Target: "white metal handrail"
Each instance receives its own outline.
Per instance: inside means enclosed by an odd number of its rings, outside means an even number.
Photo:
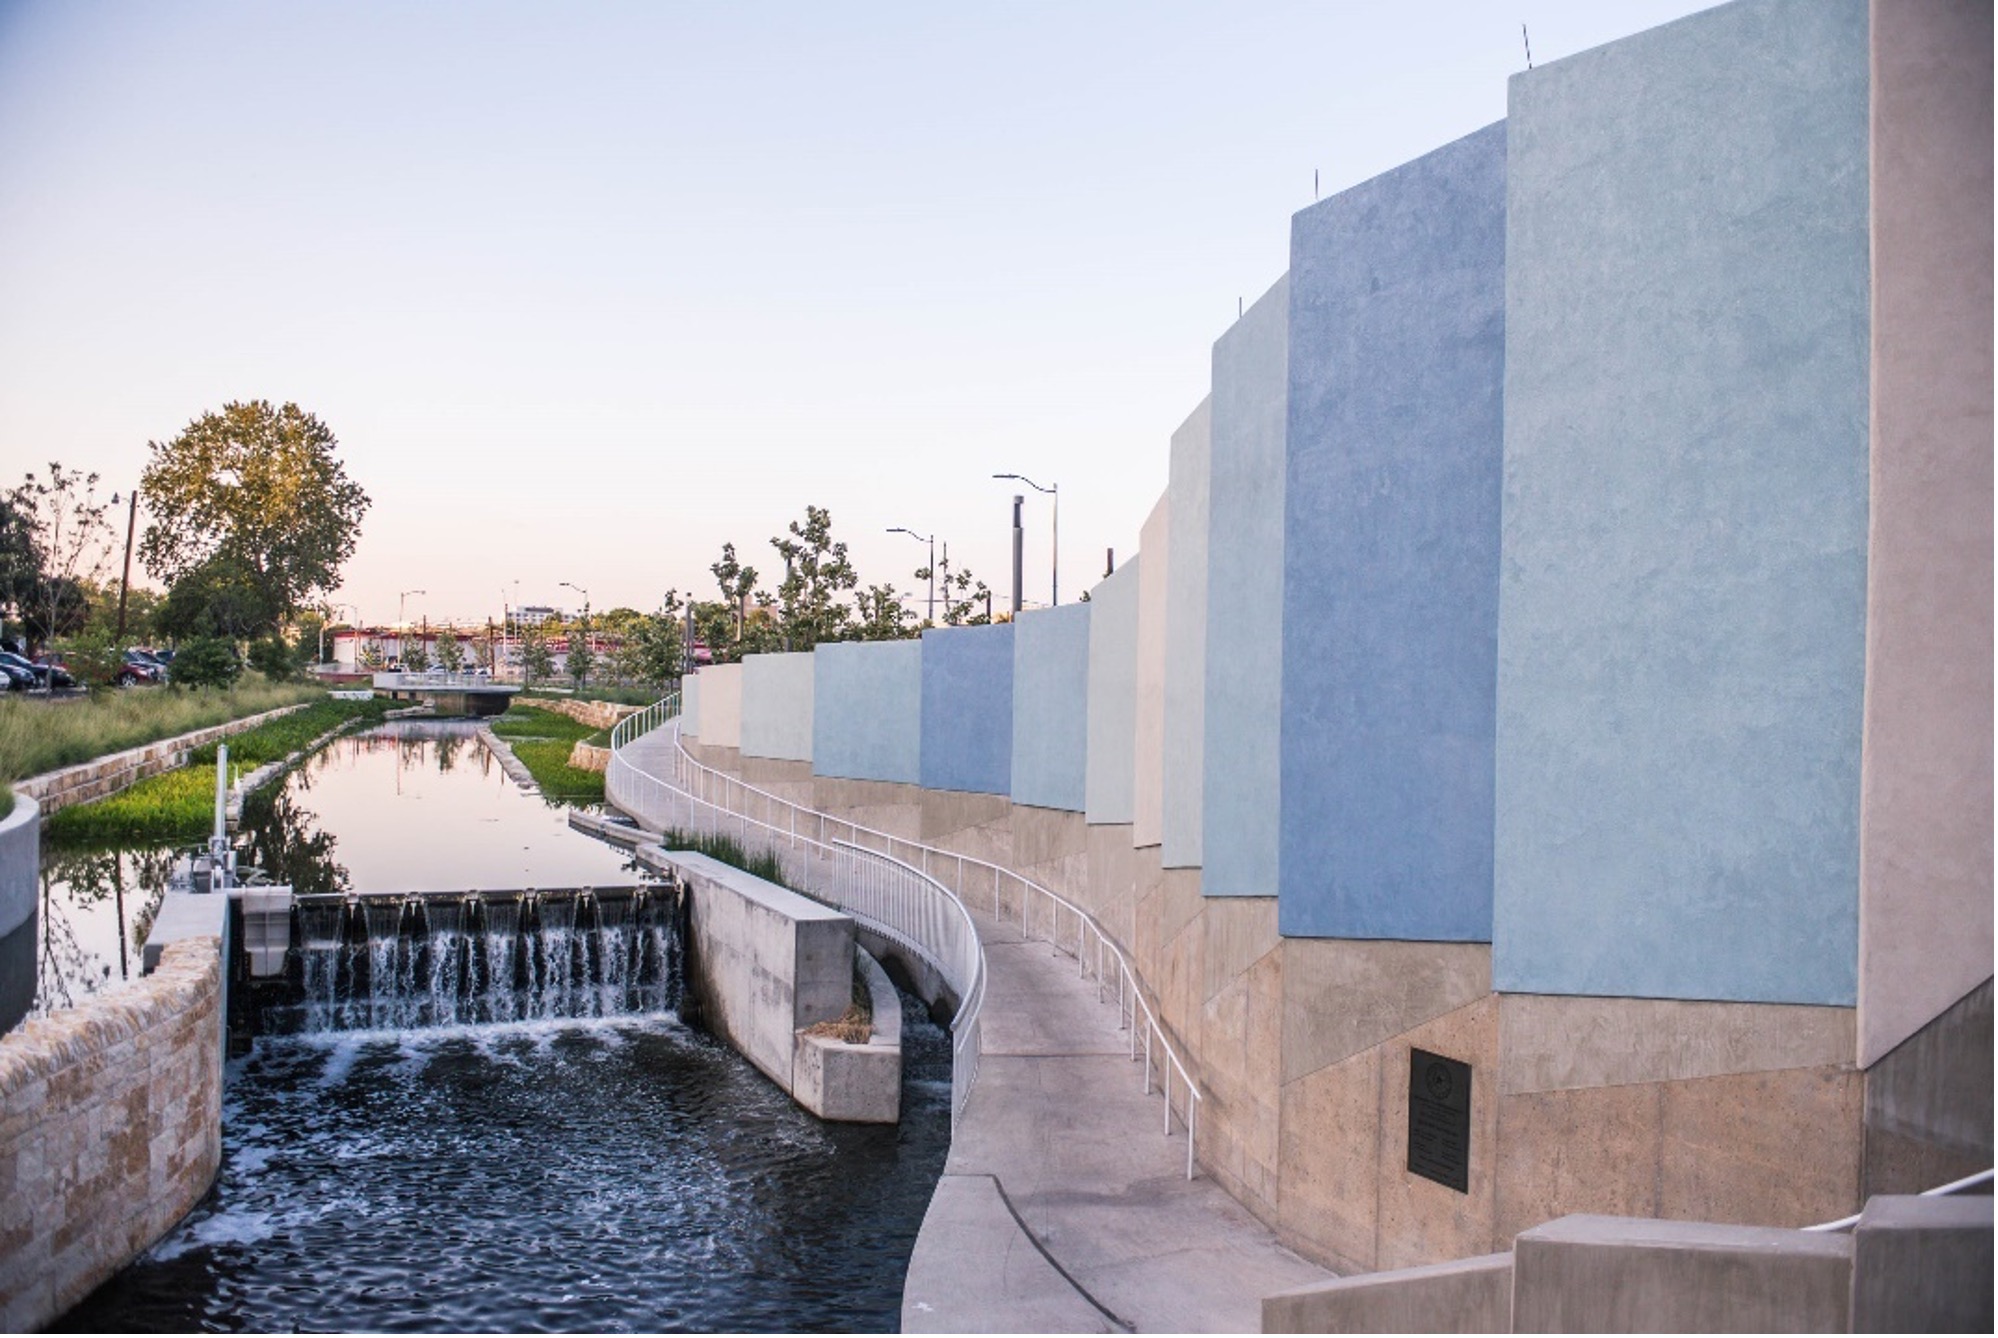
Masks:
[[[961,1114],[978,1072],[985,977],[983,950],[970,913],[947,887],[903,862],[856,843],[819,840],[794,828],[782,828],[718,805],[632,763],[620,750],[643,731],[636,715],[615,728],[607,789],[614,801],[665,829],[736,840],[746,853],[775,859],[786,883],[853,916],[865,926],[916,953],[931,964],[959,997],[952,1023],[953,1067],[953,1123]],[[660,710],[651,723],[672,718]]]
[[[1023,937],[1039,937],[1076,958],[1081,973],[1096,976],[1099,999],[1107,1001],[1113,983],[1120,1027],[1130,1031],[1132,1061],[1138,1061],[1140,1031],[1143,1036],[1143,1090],[1151,1092],[1155,1062],[1164,1099],[1163,1128],[1169,1136],[1176,1113],[1187,1133],[1187,1177],[1193,1178],[1200,1091],[1156,1016],[1124,954],[1088,913],[1051,890],[1002,866],[900,837],[799,805],[698,762],[678,737],[677,695],[625,720],[612,735],[613,754],[631,740],[669,723],[674,726],[673,787],[767,829],[794,833],[817,844],[875,851],[940,884],[962,901],[984,896],[988,879],[993,917],[1007,923],[1017,918]],[[1174,1110],[1175,1092],[1181,1097],[1180,1109]]]
[[[1921,1192],[1921,1197],[1937,1197],[1975,1192],[1982,1186],[1984,1193],[1989,1194],[1994,1175],[1992,1168],[1974,1174]],[[1862,1214],[1855,1214],[1842,1218],[1801,1228],[1806,1232],[1829,1233],[1850,1230],[1857,1226],[1861,1220]]]

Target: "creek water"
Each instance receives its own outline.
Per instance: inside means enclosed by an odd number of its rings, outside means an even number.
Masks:
[[[896,1329],[905,1263],[949,1146],[949,1037],[905,997],[903,1122],[897,1126],[826,1125],[807,1115],[737,1055],[677,1017],[670,918],[642,893],[492,913],[460,900],[368,908],[374,923],[338,925],[330,907],[302,946],[301,990],[225,1076],[223,1166],[214,1191],[163,1241],[57,1322],[60,1330],[844,1331]],[[302,891],[401,892],[630,886],[643,881],[624,855],[567,829],[561,813],[507,781],[466,726],[402,723],[336,742],[246,813],[246,846],[261,867]],[[116,932],[79,915],[100,953]]]

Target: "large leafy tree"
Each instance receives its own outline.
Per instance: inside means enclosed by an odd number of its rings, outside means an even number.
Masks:
[[[140,481],[153,520],[146,527],[138,550],[149,572],[170,584],[223,558],[252,574],[270,612],[270,626],[299,609],[313,593],[333,589],[341,566],[352,553],[370,500],[335,457],[338,441],[320,420],[290,402],[276,409],[266,400],[226,404],[221,411],[202,414],[169,443],[149,442],[151,456]]]

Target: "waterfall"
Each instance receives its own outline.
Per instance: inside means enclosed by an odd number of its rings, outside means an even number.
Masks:
[[[261,1032],[304,1033],[368,1029],[403,1030],[474,1023],[616,1016],[672,1010],[679,1004],[681,970],[675,894],[666,887],[548,893],[461,893],[300,901],[294,909],[293,947],[284,984],[260,1009]]]

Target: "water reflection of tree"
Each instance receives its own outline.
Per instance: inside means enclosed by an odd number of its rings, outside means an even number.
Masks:
[[[43,848],[41,870],[41,927],[36,1012],[65,1007],[102,987],[115,973],[123,980],[139,973],[142,947],[159,908],[176,854],[171,846],[135,850]],[[76,916],[101,913],[108,901],[117,920],[119,951],[115,961],[85,945],[76,930]]]
[[[351,885],[348,871],[333,858],[338,838],[316,827],[316,816],[296,801],[293,786],[280,786],[256,792],[245,800],[240,831],[248,837],[247,847],[238,858],[269,875],[275,883],[290,885],[296,894],[343,892]],[[298,790],[310,789],[309,785],[299,785]]]
[[[448,774],[452,771],[458,759],[458,754],[467,736],[460,734],[439,736],[436,741],[438,766],[440,773]]]

